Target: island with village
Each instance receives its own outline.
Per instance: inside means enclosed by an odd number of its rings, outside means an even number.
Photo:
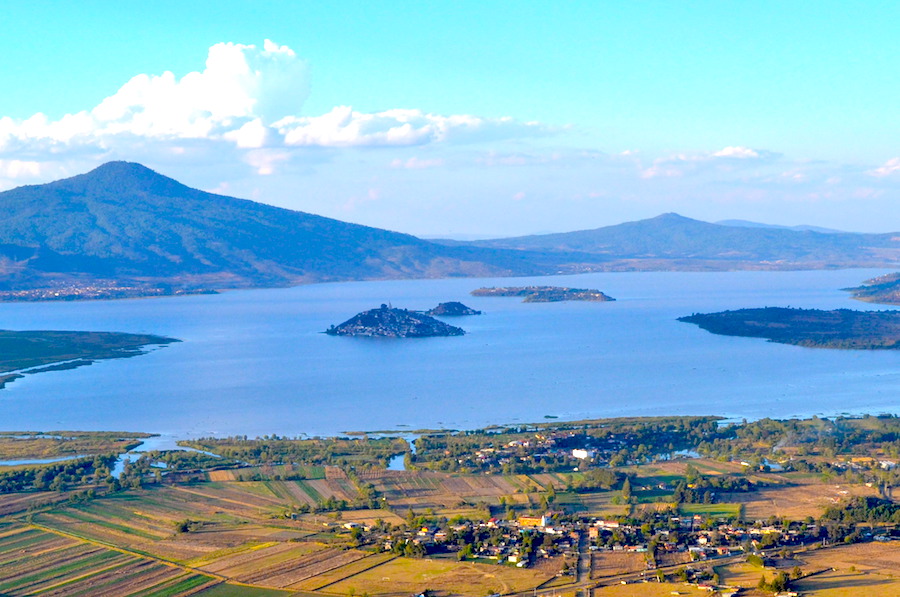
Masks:
[[[383,304],[377,308],[361,312],[339,325],[333,325],[326,330],[326,334],[337,336],[360,336],[394,338],[416,338],[458,336],[465,335],[464,329],[447,324],[425,313],[399,308],[395,308],[387,304]]]
[[[523,297],[523,302],[534,303],[572,301],[607,302],[616,300],[597,289],[586,289],[550,286],[525,286],[521,287],[485,287],[476,289],[471,292],[472,296],[485,297]]]

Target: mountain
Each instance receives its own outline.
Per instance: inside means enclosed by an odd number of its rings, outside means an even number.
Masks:
[[[900,234],[825,233],[806,230],[732,226],[709,223],[687,218],[671,212],[650,219],[583,231],[488,240],[469,243],[480,247],[525,250],[536,252],[566,252],[605,259],[602,269],[751,269],[857,267],[888,267],[900,262]]]
[[[309,282],[370,279],[551,273],[561,271],[560,256],[541,257],[517,252],[464,246],[449,247],[402,234],[196,190],[135,163],[110,162],[88,173],[47,184],[21,187],[0,193],[0,290],[17,291],[46,287],[134,286],[149,291],[151,287],[184,288],[229,288],[290,285]]]
[[[0,299],[26,300],[100,298],[173,294],[233,288],[285,286],[311,282],[464,276],[518,276],[630,270],[702,270],[852,267],[888,267],[900,262],[900,235],[837,233],[728,226],[697,221],[674,214],[585,231],[477,241],[435,241],[193,189],[136,163],[112,162],[72,178],[0,192]]]

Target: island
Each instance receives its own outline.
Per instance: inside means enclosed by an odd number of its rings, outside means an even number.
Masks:
[[[460,302],[453,301],[441,303],[434,308],[424,313],[430,316],[461,316],[482,315],[481,311],[473,309]]]
[[[27,374],[74,368],[91,364],[95,361],[116,358],[126,358],[145,354],[147,346],[160,346],[180,341],[176,339],[148,334],[136,334],[112,332],[70,331],[22,331],[0,330],[0,390],[6,384]]]
[[[527,286],[523,287],[500,287],[480,288],[471,292],[472,296],[493,297],[524,297],[522,302],[546,302],[579,301],[602,302],[615,301],[615,299],[596,289],[584,289],[548,286]]]
[[[460,336],[466,334],[461,328],[449,325],[423,313],[405,309],[395,308],[383,304],[378,308],[362,312],[337,326],[332,326],[324,332],[329,335],[342,336],[356,336],[406,338],[441,337],[448,336]]]
[[[766,307],[727,311],[705,314],[697,313],[677,319],[683,322],[695,324],[709,332],[722,335],[765,338],[772,342],[819,348],[864,349],[900,349],[900,311],[858,311],[846,309],[829,310]]]
[[[861,286],[844,289],[852,293],[852,297],[859,300],[867,302],[889,304],[900,304],[900,272],[897,272],[866,280]]]

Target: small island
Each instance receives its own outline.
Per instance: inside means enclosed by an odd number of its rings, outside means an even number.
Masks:
[[[852,293],[852,297],[858,300],[875,303],[892,304],[900,304],[900,272],[896,272],[867,280],[857,287],[844,289]]]
[[[493,297],[523,297],[523,302],[535,303],[540,302],[580,301],[601,302],[615,301],[615,299],[596,289],[584,289],[548,286],[526,286],[524,287],[500,287],[480,288],[471,292],[472,296]]]
[[[460,302],[453,301],[441,303],[434,308],[424,313],[430,316],[450,316],[454,317],[459,316],[463,316],[482,315],[481,311],[473,309]]]
[[[460,336],[466,333],[460,328],[449,325],[423,313],[393,307],[383,304],[378,308],[362,312],[337,326],[332,326],[324,332],[329,335],[342,336],[361,336],[376,337],[411,338]]]
[[[180,340],[154,335],[110,332],[62,331],[20,331],[0,330],[0,390],[6,384],[27,374],[74,368],[91,364],[97,360],[132,357],[144,354],[146,346],[165,345]]]
[[[709,332],[722,335],[763,338],[773,342],[809,347],[849,349],[900,349],[900,311],[857,311],[846,309],[828,310],[765,307],[704,314],[696,314],[679,318],[678,321],[695,324]]]

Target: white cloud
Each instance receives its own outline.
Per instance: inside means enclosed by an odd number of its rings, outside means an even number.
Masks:
[[[291,49],[266,40],[262,50],[253,45],[220,43],[210,47],[204,71],[190,73],[178,80],[172,72],[155,75],[142,74],[134,77],[114,94],[103,101],[90,112],[103,131],[108,133],[127,132],[143,136],[206,137],[220,127],[231,127],[237,120],[257,118],[270,122],[299,111],[309,93],[308,67]]]
[[[198,156],[233,163],[238,159],[262,174],[272,174],[276,168],[302,154],[306,160],[312,154],[299,152],[303,148],[396,147],[495,141],[548,134],[554,131],[540,124],[522,122],[509,118],[486,118],[470,115],[438,115],[411,109],[395,109],[372,113],[359,112],[348,106],[338,106],[320,116],[305,116],[300,113],[310,89],[308,64],[291,49],[268,40],[261,46],[221,42],[210,47],[204,69],[179,77],[168,71],[161,74],[138,74],[94,108],[66,115],[54,121],[40,112],[22,121],[0,116],[0,157],[31,158],[59,161],[76,156],[86,161],[115,158],[134,159],[140,156],[167,155]],[[434,167],[444,162],[414,158],[397,167],[414,168]],[[16,177],[25,177],[25,172],[17,169]]]
[[[265,126],[258,117],[246,123],[236,130],[232,130],[223,134],[223,138],[234,142],[240,148],[259,148],[265,146],[273,137],[271,129]]]
[[[264,149],[257,149],[248,152],[245,157],[245,161],[254,168],[259,175],[270,175],[274,173],[278,164],[288,161],[291,157],[289,153],[284,151]]]
[[[442,158],[424,159],[412,157],[405,160],[398,158],[391,161],[390,165],[392,168],[409,169],[425,169],[443,166],[445,162]]]
[[[284,138],[284,144],[291,146],[353,147],[360,146],[410,146],[431,143],[453,142],[458,143],[488,141],[547,134],[548,128],[536,123],[524,123],[508,118],[489,119],[468,115],[456,115],[446,116],[426,113],[413,109],[396,109],[375,113],[364,113],[355,111],[349,106],[338,106],[326,114],[315,117],[287,117],[273,124]]]
[[[724,148],[721,150],[712,154],[712,157],[737,158],[738,159],[756,159],[761,157],[759,152],[749,148],[738,146],[730,146]]]
[[[889,159],[883,166],[869,172],[870,175],[877,177],[883,177],[890,176],[899,172],[900,172],[900,157]]]
[[[6,160],[0,159],[0,177],[10,179],[31,178],[35,178],[41,175],[42,171],[42,165],[38,162],[34,161],[12,160]]]
[[[703,153],[682,153],[656,159],[650,167],[643,170],[640,175],[644,178],[652,178],[679,177],[710,168],[731,169],[737,167],[773,161],[781,157],[778,153],[762,150],[756,150],[740,146],[728,146],[718,151]]]

